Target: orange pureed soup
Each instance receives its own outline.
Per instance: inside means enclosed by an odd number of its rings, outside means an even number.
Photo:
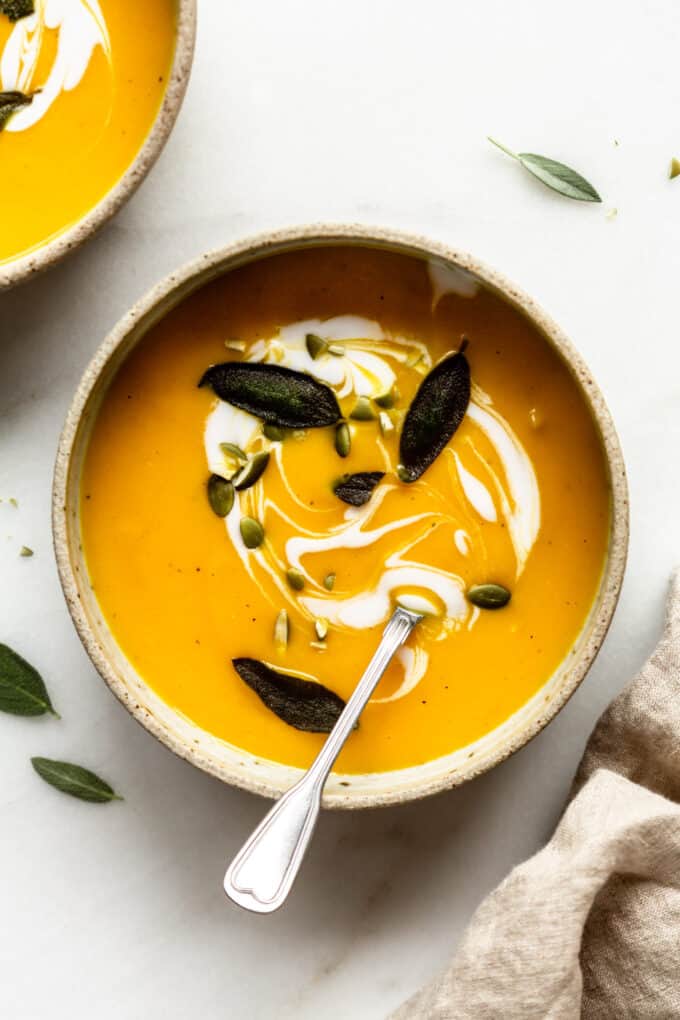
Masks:
[[[0,104],[0,187],[4,196],[0,234],[0,264],[32,251],[80,220],[111,190],[135,159],[157,115],[170,72],[176,36],[176,0],[145,0],[144,4],[124,0],[11,0],[6,9],[13,14],[30,12],[12,22],[0,6],[0,92],[15,94],[14,102]],[[15,109],[6,120],[3,114]]]
[[[81,482],[82,537],[91,580],[102,610],[122,649],[141,675],[165,701],[208,731],[261,757],[306,767],[320,748],[324,736],[296,728],[300,721],[337,711],[334,695],[347,699],[377,644],[397,599],[428,611],[394,661],[338,761],[341,772],[372,772],[412,766],[461,748],[494,729],[531,698],[571,653],[597,594],[608,544],[610,497],[604,456],[592,417],[569,370],[528,319],[465,272],[405,255],[349,246],[327,246],[279,254],[235,269],[191,295],[150,330],[119,370],[104,398],[92,431]],[[482,602],[509,599],[501,609],[480,606],[479,584]],[[306,415],[312,428],[280,417]]]

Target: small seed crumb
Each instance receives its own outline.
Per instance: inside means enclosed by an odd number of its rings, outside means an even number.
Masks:
[[[34,551],[31,548],[24,545],[21,547],[20,554],[21,557],[31,557],[34,555]]]

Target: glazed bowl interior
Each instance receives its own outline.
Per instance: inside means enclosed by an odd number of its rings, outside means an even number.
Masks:
[[[196,31],[197,0],[176,0],[176,21],[174,54],[163,99],[140,149],[121,177],[99,201],[83,215],[64,229],[47,238],[36,247],[9,260],[0,262],[0,290],[6,289],[29,279],[60,261],[85,242],[115,215],[140,185],[153,166],[168,139],[180,110],[186,89],[193,60]]]
[[[278,796],[300,776],[300,770],[255,756],[210,734],[161,700],[127,660],[110,631],[91,588],[80,539],[79,490],[82,467],[92,426],[109,384],[127,356],[150,328],[186,297],[211,280],[250,261],[289,250],[322,245],[361,245],[437,261],[450,269],[467,272],[500,295],[529,319],[565,362],[592,414],[603,447],[609,479],[611,512],[608,550],[597,597],[571,653],[543,687],[509,719],[474,743],[426,763],[400,770],[359,775],[333,773],[325,789],[324,806],[348,808],[370,807],[416,799],[459,784],[491,768],[526,743],[552,719],[581,682],[602,643],[614,611],[622,581],[628,541],[627,492],[623,460],[611,418],[600,393],[577,352],[555,324],[527,296],[468,255],[422,239],[358,227],[313,227],[250,240],[201,258],[153,289],[117,326],[99,350],[86,371],[67,418],[56,462],[53,522],[56,554],[63,588],[78,632],[99,673],[135,718],[168,747],[203,770],[231,784],[266,796]]]

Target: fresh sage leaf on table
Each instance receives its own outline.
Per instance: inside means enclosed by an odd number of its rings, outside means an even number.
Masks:
[[[357,507],[365,505],[370,499],[374,489],[384,476],[383,472],[361,472],[344,475],[334,483],[333,488],[335,495],[347,504]]]
[[[299,730],[317,733],[329,733],[345,707],[345,701],[321,683],[304,679],[295,675],[279,673],[264,663],[254,659],[242,657],[232,660],[233,666],[240,677],[258,696],[266,707],[284,722]]]
[[[471,387],[469,364],[465,355],[466,342],[463,342],[459,351],[444,358],[424,378],[406,414],[400,439],[400,463],[397,474],[403,482],[415,482],[433,462],[446,446],[462,422],[469,404]]]
[[[32,96],[26,94],[19,91],[6,91],[0,93],[0,131],[2,131],[10,117],[20,109],[32,103]]]
[[[567,197],[575,200],[600,203],[602,200],[595,188],[579,173],[566,165],[547,157],[532,153],[516,153],[489,136],[489,141],[508,155],[517,161],[534,176],[551,189]]]
[[[333,390],[306,374],[275,364],[255,362],[228,362],[212,366],[205,372],[199,383],[199,387],[210,386],[220,399],[254,415],[266,423],[280,427],[297,429],[323,427],[336,424],[341,417],[341,411]]]
[[[58,714],[53,707],[42,677],[28,662],[6,645],[0,643],[0,710],[12,714],[22,716],[37,716],[49,713],[59,718]]]
[[[34,769],[43,780],[60,791],[79,799],[95,803],[102,803],[114,800],[122,800],[106,782],[92,772],[80,766],[70,763],[52,760],[40,757],[35,757],[30,760]]]
[[[0,0],[0,14],[6,15],[11,22],[15,22],[34,13],[35,9],[34,4],[34,0]]]

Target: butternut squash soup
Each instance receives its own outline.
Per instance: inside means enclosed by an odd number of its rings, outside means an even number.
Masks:
[[[466,746],[500,725],[532,697],[571,654],[598,592],[608,545],[611,490],[599,434],[576,381],[557,353],[524,315],[473,276],[442,263],[376,249],[323,245],[262,258],[230,271],[186,298],[151,329],[131,352],[106,391],[93,426],[81,479],[81,530],[91,582],[108,625],[137,672],[169,705],[214,735],[263,758],[300,767],[309,765],[372,654],[397,601],[426,614],[392,664],[339,758],[339,771],[367,773],[411,767]]]
[[[172,63],[176,31],[176,0],[145,0],[144,4],[121,0],[0,0],[0,187],[4,195],[0,244],[0,265],[35,250],[80,220],[112,189],[136,157],[158,113]]]

